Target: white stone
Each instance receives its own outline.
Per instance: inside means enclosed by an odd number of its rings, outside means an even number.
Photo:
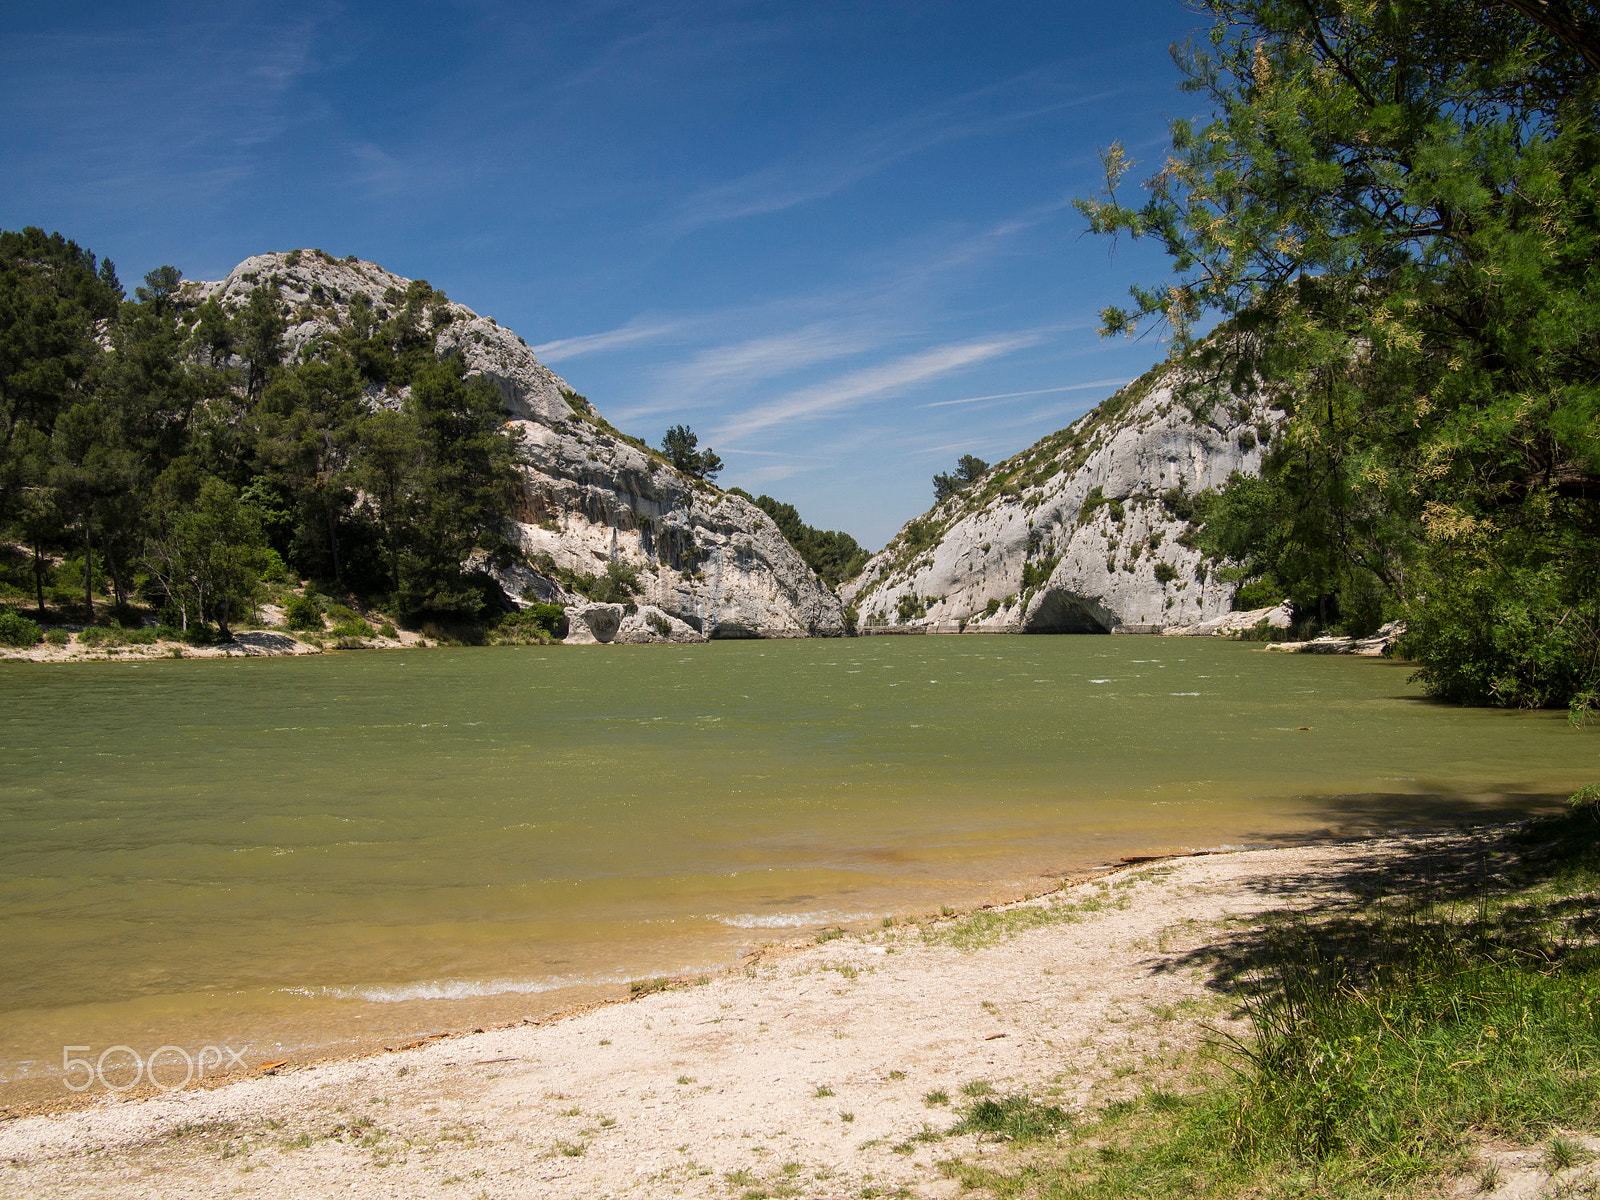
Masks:
[[[567,644],[585,644],[608,643],[615,641],[625,613],[621,604],[603,604],[581,603],[565,607],[569,631],[563,642]]]

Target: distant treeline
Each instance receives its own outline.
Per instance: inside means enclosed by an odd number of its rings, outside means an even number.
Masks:
[[[768,515],[806,563],[824,583],[834,587],[860,573],[869,556],[852,536],[841,531],[823,531],[805,524],[794,506],[765,495],[757,497],[735,486],[729,491],[753,503]]]

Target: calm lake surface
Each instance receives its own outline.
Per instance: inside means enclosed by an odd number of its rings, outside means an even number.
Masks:
[[[963,636],[625,647],[477,649],[11,668],[0,673],[0,1083],[58,1080],[62,1046],[251,1044],[251,1062],[309,1047],[365,1047],[376,1039],[539,1011],[632,978],[722,965],[749,946],[818,928],[1018,892],[1044,877],[1135,854],[1280,842],[1527,813],[1599,777],[1600,732],[1570,730],[1561,714],[1462,710],[1422,702],[1404,663],[1266,653],[1214,639]]]

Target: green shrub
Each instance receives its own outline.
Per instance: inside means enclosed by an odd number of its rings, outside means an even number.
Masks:
[[[290,630],[319,632],[323,630],[324,624],[321,610],[314,598],[307,596],[294,596],[289,599],[284,607],[286,625]]]
[[[1102,486],[1096,485],[1090,491],[1080,507],[1079,514],[1079,523],[1086,523],[1091,519],[1097,509],[1109,503],[1103,492]]]
[[[118,640],[111,630],[96,626],[88,626],[78,634],[79,643],[85,646],[94,647],[116,644]]]
[[[1164,585],[1173,582],[1177,577],[1178,573],[1175,567],[1164,561],[1158,561],[1154,568],[1154,574],[1157,580]]]
[[[608,564],[604,575],[594,577],[589,583],[589,590],[585,593],[589,599],[597,603],[617,603],[626,605],[634,595],[641,593],[643,589],[640,581],[638,567],[615,561]]]
[[[992,617],[998,613],[1001,607],[1000,599],[992,598],[987,601],[984,611],[986,617]]]
[[[24,648],[38,644],[42,636],[39,625],[34,621],[19,614],[12,610],[0,610],[0,644],[12,647]]]
[[[392,623],[386,620],[380,626],[377,631],[378,635],[387,639],[397,639],[398,635],[396,628]]]
[[[331,629],[332,634],[341,639],[359,639],[372,636],[374,631],[369,624],[358,616],[338,621]]]
[[[1037,562],[1026,562],[1023,567],[1022,582],[1023,589],[1031,589],[1039,587],[1047,583],[1059,560],[1059,556],[1052,556],[1041,559]]]
[[[1181,485],[1164,492],[1161,497],[1162,506],[1171,516],[1179,520],[1189,521],[1195,516],[1196,506],[1194,498],[1188,495]]]
[[[493,631],[492,641],[511,644],[546,643],[564,638],[569,630],[564,608],[559,605],[534,603],[518,612],[508,614],[500,620]]]
[[[1274,607],[1282,602],[1284,594],[1280,585],[1272,578],[1263,578],[1244,584],[1236,593],[1233,604],[1236,611],[1248,611],[1261,608]]]
[[[285,563],[276,550],[269,547],[261,551],[263,564],[260,573],[260,578],[266,583],[283,583],[287,577],[287,571]]]
[[[939,535],[938,527],[931,521],[917,519],[907,524],[904,533],[904,545],[907,550],[914,553],[935,545]]]
[[[70,636],[65,631],[58,629],[52,629],[44,633],[44,640],[49,644],[56,647],[64,647],[70,642]]]

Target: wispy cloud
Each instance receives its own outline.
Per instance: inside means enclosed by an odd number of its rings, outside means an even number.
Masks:
[[[679,233],[724,221],[783,210],[828,197],[908,157],[952,142],[1003,134],[1037,120],[1115,94],[1110,92],[1081,95],[1040,104],[1015,104],[1001,111],[984,111],[1007,94],[1038,84],[1045,72],[1036,71],[970,92],[870,129],[842,143],[836,151],[820,156],[795,156],[691,196],[682,203],[669,224]]]
[[[335,10],[320,0],[269,16],[256,11],[211,11],[202,20],[171,14],[145,21],[133,7],[102,22],[21,35],[12,32],[0,47],[0,100],[18,125],[50,132],[43,146],[69,141],[75,152],[26,165],[33,147],[19,148],[9,166],[19,174],[71,185],[73,192],[113,199],[122,206],[167,203],[174,194],[188,200],[228,190],[259,169],[258,155],[304,115],[290,100],[303,79],[316,71],[315,41]]]
[[[831,361],[877,349],[882,341],[861,328],[847,329],[834,322],[814,324],[788,332],[758,336],[708,347],[686,361],[663,368],[651,396],[619,413],[620,418],[631,420],[659,413],[712,406],[724,402],[731,393],[746,393],[754,385]]]
[[[635,318],[622,326],[603,332],[556,340],[531,347],[536,355],[546,363],[575,358],[587,354],[656,341],[680,332],[693,323],[687,320]]]
[[[835,323],[821,323],[792,331],[747,339],[706,349],[677,370],[677,382],[690,387],[707,387],[731,382],[742,383],[776,377],[791,371],[868,350],[876,341],[862,332],[841,329]]]
[[[936,408],[1064,392],[1106,387],[1119,387],[1128,382],[1127,378],[1095,380],[1068,385],[940,401],[924,404],[919,407],[926,408]]]
[[[939,346],[790,392],[784,396],[735,417],[718,430],[716,436],[724,440],[736,439],[790,421],[814,418],[891,395],[913,385],[980,363],[1037,343],[1042,335],[1031,334]]]

